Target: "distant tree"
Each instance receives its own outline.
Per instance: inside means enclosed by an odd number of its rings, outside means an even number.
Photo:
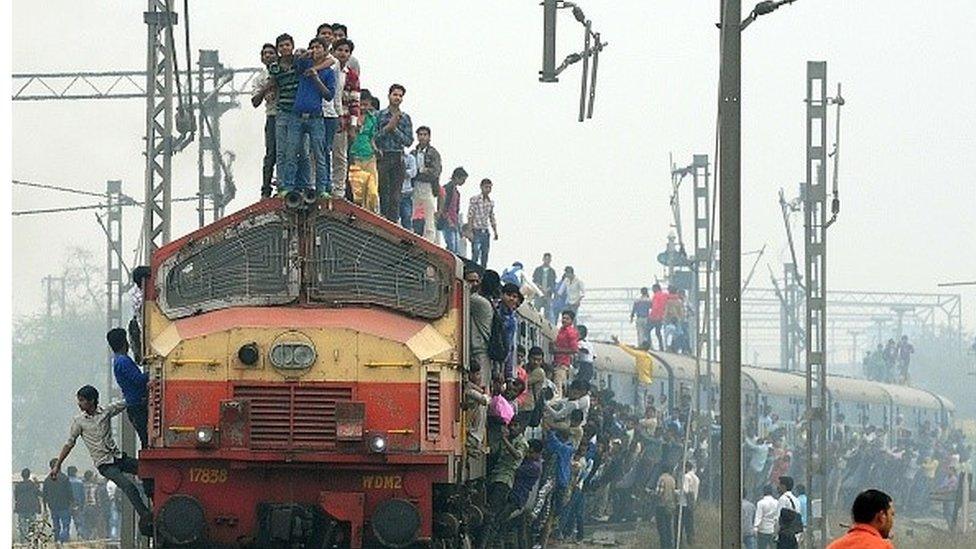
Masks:
[[[56,456],[66,437],[71,417],[78,412],[74,394],[83,384],[93,384],[109,398],[111,393],[105,391],[109,373],[107,349],[104,339],[105,327],[104,298],[97,288],[104,288],[104,278],[94,264],[91,253],[80,249],[73,249],[66,256],[63,274],[66,280],[66,311],[48,316],[42,311],[14,319],[12,345],[12,465],[16,471],[25,466],[43,472],[49,459]],[[77,461],[78,465],[88,467],[88,463]]]

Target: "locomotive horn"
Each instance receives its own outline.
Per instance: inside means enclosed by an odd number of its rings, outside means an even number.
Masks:
[[[303,200],[306,205],[312,205],[316,204],[317,200],[317,194],[315,188],[307,188],[303,190]]]
[[[296,209],[300,208],[304,205],[304,201],[303,196],[301,192],[295,190],[291,190],[286,193],[284,201],[287,208],[292,209]]]

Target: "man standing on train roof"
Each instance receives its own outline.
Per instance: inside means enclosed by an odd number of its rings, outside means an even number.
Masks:
[[[638,299],[633,302],[630,317],[630,321],[635,323],[637,334],[637,348],[643,347],[645,343],[649,343],[650,337],[648,326],[649,317],[651,305],[651,301],[647,287],[641,287]]]
[[[895,511],[892,499],[888,494],[874,489],[868,489],[857,495],[852,505],[851,514],[854,523],[845,535],[829,544],[826,549],[892,549],[894,546],[890,540],[891,531],[893,527]]]
[[[315,38],[308,43],[312,58],[303,55],[294,61],[294,69],[299,75],[293,108],[293,116],[289,118],[286,137],[286,153],[284,171],[284,192],[296,189],[297,158],[301,152],[306,134],[310,144],[310,150],[315,162],[315,191],[319,196],[327,198],[331,196],[331,147],[338,123],[338,114],[335,110],[334,98],[336,93],[336,72],[331,68],[318,69],[314,67],[330,59],[324,39]]]
[[[417,173],[413,179],[413,203],[415,207],[422,206],[424,214],[424,225],[423,236],[430,242],[437,243],[437,229],[436,216],[440,202],[440,178],[442,170],[441,154],[430,144],[431,136],[431,129],[427,126],[420,126],[416,132],[418,144],[411,153],[417,164]]]
[[[650,309],[648,326],[649,332],[656,336],[659,351],[665,351],[664,341],[662,331],[665,315],[665,309],[668,299],[668,294],[663,292],[660,284],[656,283],[652,286],[651,308]]]
[[[345,40],[349,39],[348,34],[348,29],[346,25],[339,23],[333,23],[332,28],[334,41],[333,44],[341,40]],[[348,66],[358,74],[356,75],[362,75],[360,63],[354,55],[349,55]]]
[[[494,210],[494,203],[490,197],[493,185],[491,179],[483,178],[480,184],[480,194],[470,198],[468,213],[468,223],[473,233],[472,246],[472,260],[479,264],[483,268],[487,268],[488,258],[490,249],[491,235],[489,228],[494,232],[494,240],[498,240],[498,233]]]
[[[270,84],[271,77],[267,68],[278,59],[277,49],[274,44],[267,43],[262,46],[260,56],[262,64],[265,68],[261,77],[254,82],[254,92],[251,98],[252,107],[258,108],[265,103],[266,119],[264,131],[265,143],[265,155],[263,161],[263,177],[261,191],[261,199],[270,198],[272,191],[272,181],[276,158],[276,145],[275,128],[277,112],[277,98]]]
[[[532,279],[535,284],[541,291],[541,295],[536,298],[535,303],[536,308],[541,311],[545,310],[545,316],[549,316],[552,299],[552,295],[555,289],[557,274],[555,270],[551,265],[552,256],[550,252],[545,252],[542,258],[542,264],[535,268]]]
[[[461,197],[458,188],[464,184],[468,175],[464,167],[456,167],[452,173],[450,180],[444,187],[444,198],[441,203],[437,216],[437,223],[441,228],[446,248],[456,255],[460,254],[459,238],[460,224],[460,211]]]
[[[139,516],[139,527],[143,535],[152,536],[152,514],[143,500],[138,487],[125,474],[138,474],[138,460],[128,456],[119,450],[112,436],[111,418],[123,411],[126,407],[126,403],[121,401],[114,402],[105,407],[99,406],[99,393],[93,386],[86,385],[77,390],[77,403],[81,413],[75,416],[72,421],[68,438],[59,455],[51,465],[50,478],[59,478],[62,464],[72,450],[80,436],[87,447],[94,465],[101,475],[114,482],[125,493]],[[151,499],[152,486],[147,482],[145,486],[148,495]]]
[[[413,128],[410,116],[400,108],[405,94],[405,86],[395,83],[390,86],[388,93],[388,107],[380,111],[377,118],[377,132],[374,138],[375,152],[378,158],[380,209],[383,216],[395,224],[399,218],[400,191],[404,176],[403,151],[413,143]]]
[[[149,378],[128,355],[129,348],[125,330],[119,328],[114,328],[108,332],[106,337],[113,354],[113,371],[115,379],[121,390],[126,403],[127,416],[139,436],[141,448],[146,449],[148,442],[147,427],[148,423],[147,388]]]

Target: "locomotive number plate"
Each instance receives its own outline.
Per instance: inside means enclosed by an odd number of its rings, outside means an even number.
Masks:
[[[365,475],[363,478],[363,489],[390,489],[397,490],[402,488],[402,476],[398,475]]]
[[[228,478],[228,473],[227,469],[208,468],[189,468],[189,481],[192,483],[217,484],[226,482]]]

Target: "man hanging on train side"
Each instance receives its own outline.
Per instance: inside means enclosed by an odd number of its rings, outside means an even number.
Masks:
[[[72,450],[80,436],[87,447],[93,463],[101,475],[114,482],[125,493],[139,516],[139,527],[143,535],[152,535],[152,513],[142,498],[138,487],[125,474],[137,475],[138,471],[138,460],[123,453],[116,444],[112,435],[111,418],[126,409],[126,403],[122,401],[114,402],[104,407],[99,405],[99,393],[93,386],[85,385],[78,390],[76,394],[78,407],[82,412],[73,418],[67,440],[51,468],[50,477],[55,479],[59,476],[62,464]],[[147,497],[152,498],[152,485],[147,481],[144,485]]]
[[[125,399],[127,416],[139,436],[141,448],[146,449],[148,442],[147,426],[148,422],[148,376],[129,356],[129,347],[125,331],[121,328],[114,328],[108,332],[106,337],[113,354],[113,371],[116,382],[119,386]]]

